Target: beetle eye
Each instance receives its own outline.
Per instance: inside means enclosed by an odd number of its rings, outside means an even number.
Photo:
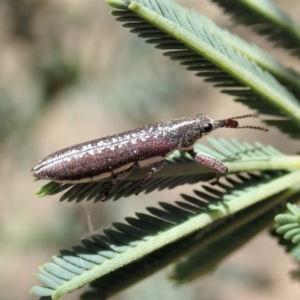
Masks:
[[[203,130],[207,133],[211,131],[213,129],[213,125],[210,123],[205,123],[203,126]]]

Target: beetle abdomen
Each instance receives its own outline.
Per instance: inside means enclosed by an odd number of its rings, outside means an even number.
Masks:
[[[36,180],[45,179],[61,182],[81,182],[102,179],[126,170],[130,168],[135,164],[144,167],[160,161],[177,147],[176,141],[169,135],[162,123],[157,123],[122,133],[83,143],[58,151],[48,156],[40,162],[37,166],[33,168],[33,174]]]

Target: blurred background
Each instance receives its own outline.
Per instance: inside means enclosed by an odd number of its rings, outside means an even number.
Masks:
[[[106,227],[112,222],[122,220],[126,216],[133,216],[135,211],[145,211],[146,206],[154,205],[158,201],[177,201],[181,192],[189,193],[200,185],[185,186],[172,190],[102,203],[59,203],[59,196],[37,198],[33,192],[47,182],[34,182],[30,170],[39,160],[52,152],[73,144],[104,136],[158,121],[167,121],[174,118],[204,113],[213,118],[224,118],[252,112],[247,108],[235,103],[231,99],[180,66],[164,57],[161,52],[129,32],[109,14],[110,8],[103,0],[0,0],[0,204],[0,299],[38,299],[28,292],[32,286],[39,284],[31,274],[38,271],[38,266],[51,261],[51,256],[78,243],[80,239]],[[117,295],[112,299],[254,299],[299,299],[300,286],[287,275],[294,267],[293,263],[267,234],[263,233],[229,258],[214,273],[189,285],[178,287],[166,279],[171,269],[167,268]],[[295,67],[296,63],[285,51],[276,50],[262,38],[243,28],[232,24],[220,9],[206,0],[180,0],[181,4],[213,19],[219,25],[229,29],[270,52],[287,65]],[[251,142],[256,140],[273,145],[285,153],[295,153],[295,143],[271,127],[270,132],[217,130],[212,136],[229,138],[233,137]],[[300,14],[300,2],[295,0],[275,1],[280,7],[296,20]],[[77,299],[78,292],[63,297],[63,299]]]

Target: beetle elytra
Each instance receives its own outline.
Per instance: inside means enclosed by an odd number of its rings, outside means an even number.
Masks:
[[[200,153],[196,153],[193,146],[202,136],[207,134],[218,128],[224,127],[229,128],[249,128],[267,131],[268,129],[263,127],[245,126],[240,127],[236,119],[251,117],[257,117],[257,115],[248,115],[219,120],[214,120],[202,114],[193,117],[175,119],[165,123],[159,122],[118,134],[105,137],[79,144],[57,151],[43,159],[32,169],[35,180],[45,179],[63,183],[75,183],[95,181],[109,177],[111,178],[111,186],[104,196],[104,198],[108,195],[117,181],[124,178],[129,175],[135,165],[142,168],[149,167],[149,171],[140,180],[137,189],[137,194],[145,181],[154,173],[159,171],[163,168],[165,158],[176,150],[180,150],[185,151],[189,154],[199,163],[215,171],[218,179],[220,175],[228,173],[228,168],[219,160],[206,154]]]

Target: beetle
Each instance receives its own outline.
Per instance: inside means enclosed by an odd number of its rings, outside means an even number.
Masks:
[[[220,120],[214,120],[203,114],[199,114],[195,117],[189,117],[174,119],[168,122],[159,122],[118,134],[112,135],[75,145],[58,151],[51,154],[39,162],[32,170],[35,180],[44,179],[62,183],[78,183],[96,181],[110,177],[111,179],[111,184],[105,193],[104,198],[110,193],[117,181],[128,176],[135,165],[141,168],[149,167],[149,171],[140,179],[137,188],[137,194],[144,183],[151,175],[159,171],[163,168],[165,159],[176,150],[185,151],[197,162],[207,167],[215,172],[218,181],[219,176],[229,173],[228,169],[223,162],[209,155],[202,153],[196,153],[194,150],[194,145],[202,136],[207,134],[218,128],[224,127],[229,128],[248,128],[266,131],[269,129],[263,127],[247,126],[240,127],[236,119],[251,117],[259,117],[256,115],[246,115]]]

